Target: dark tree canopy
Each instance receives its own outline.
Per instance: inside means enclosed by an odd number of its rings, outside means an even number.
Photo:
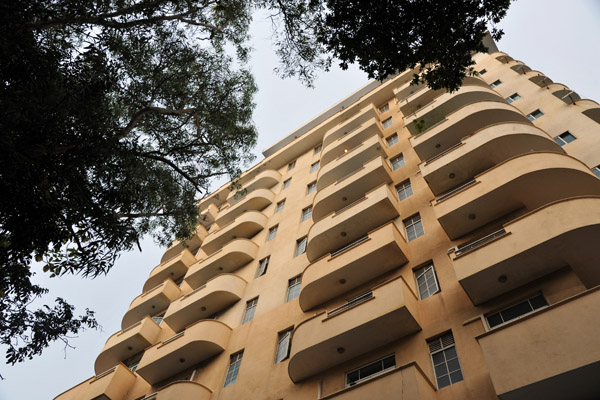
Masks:
[[[484,50],[481,42],[488,23],[495,23],[504,16],[509,0],[462,0],[433,1],[237,0],[105,0],[101,1],[17,0],[0,4],[0,190],[0,344],[7,346],[7,362],[14,363],[39,354],[49,342],[97,325],[92,310],[76,317],[73,307],[60,297],[53,306],[31,311],[26,305],[47,291],[31,282],[33,261],[42,262],[44,272],[56,277],[67,273],[93,277],[108,272],[121,252],[134,248],[144,235],[151,234],[163,245],[173,238],[186,239],[193,234],[199,218],[197,205],[215,177],[235,178],[250,160],[257,133],[252,121],[254,82],[246,67],[249,52],[248,31],[254,13],[266,12],[274,24],[274,45],[281,62],[277,69],[281,76],[296,76],[310,85],[319,69],[328,68],[337,59],[344,68],[355,62],[373,78],[381,79],[407,68],[422,67],[422,74],[415,77],[437,88],[456,89],[471,64],[471,52]]]

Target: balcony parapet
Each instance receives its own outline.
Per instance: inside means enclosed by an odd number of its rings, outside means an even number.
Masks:
[[[129,390],[133,385],[136,378],[135,374],[128,369],[124,364],[120,363],[113,367],[89,379],[61,394],[57,396],[54,400],[96,400],[100,399],[119,400],[124,400]]]
[[[154,315],[162,310],[166,310],[170,303],[179,297],[181,293],[180,289],[171,279],[167,279],[157,286],[143,293],[135,298],[132,302],[123,318],[121,326],[124,329],[139,321],[144,317],[148,315]]]
[[[383,129],[378,118],[373,117],[362,124],[351,132],[338,138],[335,142],[330,143],[328,147],[323,150],[320,162],[320,167],[322,168],[326,165],[362,143],[369,138],[376,135],[383,138]]]
[[[266,170],[259,173],[252,181],[247,184],[243,186],[241,190],[233,190],[227,197],[227,202],[232,206],[236,204],[245,198],[249,194],[258,189],[269,189],[278,183],[281,179],[281,175],[278,171],[272,170]]]
[[[222,209],[218,214],[215,222],[220,226],[224,226],[229,223],[230,223],[243,213],[249,210],[261,211],[262,210],[273,202],[275,198],[275,193],[268,189],[259,188],[245,195],[243,198],[239,199],[237,203],[229,207]]]
[[[356,129],[360,128],[361,125],[372,118],[378,118],[379,114],[373,104],[369,104],[363,108],[357,113],[342,121],[336,126],[327,131],[324,135],[322,145],[324,150],[332,143],[342,137],[351,133]]]
[[[154,268],[151,272],[143,287],[143,292],[147,292],[151,289],[157,286],[169,278],[176,280],[185,275],[189,266],[193,264],[197,261],[195,257],[188,248],[184,248],[179,254],[163,262]]]
[[[178,400],[183,399],[206,400],[210,400],[213,391],[199,383],[191,381],[175,381],[163,387],[156,392],[149,396],[146,396],[143,400]]]
[[[195,234],[191,238],[186,240],[185,243],[177,240],[166,250],[161,259],[161,263],[162,263],[177,256],[179,254],[186,248],[190,250],[190,252],[195,253],[200,247],[204,239],[209,233],[203,225],[197,225]]]
[[[249,239],[262,230],[266,226],[268,219],[261,211],[247,211],[228,224],[210,233],[205,240],[202,247],[206,254],[211,254],[223,247],[229,242],[238,238],[244,238]]]

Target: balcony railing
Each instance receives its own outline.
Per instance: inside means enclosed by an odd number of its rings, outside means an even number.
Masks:
[[[455,248],[454,253],[457,256],[463,255],[480,247],[494,240],[507,234],[504,228],[502,228],[492,233],[474,241],[460,246]]]
[[[439,203],[460,192],[475,184],[477,181],[474,179],[471,180],[445,193],[437,197],[435,200],[436,203]]]
[[[373,293],[370,289],[369,291],[349,299],[346,303],[331,310],[327,311],[327,317],[331,317],[351,308],[355,307],[372,298],[373,298]]]

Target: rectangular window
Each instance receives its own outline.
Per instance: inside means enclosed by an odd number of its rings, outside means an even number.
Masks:
[[[291,178],[290,178],[286,180],[285,180],[282,185],[282,190],[283,190],[290,186],[291,180]]]
[[[288,302],[298,297],[300,293],[301,285],[301,278],[302,277],[298,276],[297,277],[290,279],[288,283],[288,290],[287,295],[286,302]]]
[[[515,93],[505,99],[509,103],[511,103],[521,98],[521,96],[517,93]]]
[[[258,297],[247,302],[246,309],[243,317],[242,324],[252,321],[254,316],[258,301]]]
[[[391,146],[399,141],[397,133],[394,133],[394,134],[386,138],[386,140],[388,147],[392,147]]]
[[[301,221],[302,222],[312,217],[312,205],[302,210]]]
[[[494,82],[490,84],[490,88],[492,88],[492,89],[502,84],[502,81],[501,80],[498,80],[494,81]]]
[[[315,155],[321,152],[322,150],[322,145],[318,145],[320,146],[315,147],[313,151],[314,156]]]
[[[568,143],[572,142],[577,139],[576,138],[575,136],[570,133],[570,132],[567,131],[563,133],[554,138],[554,141],[561,146],[563,146]]]
[[[387,128],[393,125],[393,122],[392,117],[390,117],[382,122],[382,124],[383,128]]]
[[[317,189],[317,185],[316,180],[315,182],[309,183],[307,186],[307,191],[306,193],[307,195],[313,192]]]
[[[277,203],[275,213],[277,213],[283,210],[285,205],[285,199]]]
[[[142,354],[144,353],[140,353],[130,358],[129,360],[125,361],[125,365],[129,368],[131,372],[135,373],[138,366],[141,360]]]
[[[278,341],[275,360],[275,364],[276,364],[281,362],[289,357],[290,343],[291,336],[293,329],[289,329],[285,331],[278,334]]]
[[[386,103],[386,104],[380,107],[379,110],[380,113],[384,113],[388,111],[389,111],[390,107],[389,108],[389,103]]]
[[[420,299],[423,300],[427,298],[440,291],[433,263],[414,270],[414,274],[418,289]]]
[[[482,69],[482,70],[478,72],[478,76],[479,74],[480,76],[485,74],[486,72],[487,74],[487,70],[486,69]]]
[[[270,256],[269,256],[265,258],[261,260],[260,259],[258,271],[257,272],[256,277],[259,277],[265,274],[266,274],[270,258]]]
[[[165,313],[164,312],[159,315],[152,317],[153,321],[158,325],[160,325],[162,324],[163,318]]]
[[[492,329],[513,320],[517,319],[534,311],[549,306],[543,295],[539,294],[526,300],[495,313],[486,316],[488,326]]]
[[[243,355],[243,351],[239,352],[230,356],[230,362],[224,383],[224,387],[232,384],[236,381],[241,363]]]
[[[448,332],[440,337],[428,340],[428,344],[437,383],[439,389],[445,387],[463,380],[463,377],[459,361],[453,336],[451,332]]]
[[[424,235],[424,230],[421,219],[420,214],[413,215],[414,216],[403,221],[405,226],[407,237],[407,241],[411,241],[419,237]]]
[[[302,254],[306,251],[307,237],[303,237],[303,238],[297,240],[296,245],[295,256],[298,256]]]
[[[393,170],[395,170],[401,167],[405,164],[404,159],[402,154],[399,155],[391,159],[390,161],[392,169]]]
[[[412,195],[413,193],[412,187],[409,179],[405,181],[396,186],[399,201],[403,200]]]
[[[278,226],[277,224],[269,229],[268,238],[267,236],[267,241],[269,241],[275,238],[277,234]]]
[[[346,387],[355,385],[355,384],[367,379],[372,378],[384,372],[395,368],[396,366],[395,355],[393,354],[366,365],[362,367],[346,373]]]
[[[600,178],[600,165],[592,168],[592,172],[599,178]]]
[[[317,171],[319,169],[320,163],[318,160],[317,162],[316,162],[312,164],[310,169],[310,173]]]
[[[287,171],[289,171],[295,168],[296,162],[296,160],[292,161],[292,162],[288,164]]]
[[[533,121],[539,118],[545,114],[538,109],[527,115],[527,118],[531,121]]]

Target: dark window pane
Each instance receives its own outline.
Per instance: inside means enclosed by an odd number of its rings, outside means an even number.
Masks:
[[[443,352],[438,352],[440,353],[433,354],[432,357],[434,365],[438,365],[444,362],[445,360]]]
[[[455,347],[451,347],[444,351],[447,360],[448,359],[457,358],[457,354],[456,349]]]
[[[531,307],[527,301],[525,301],[509,308],[505,310],[501,311],[502,316],[505,321],[508,321],[519,317],[532,311]]]
[[[449,360],[447,364],[448,365],[448,369],[451,373],[460,369],[460,365],[458,359],[456,358]]]
[[[358,380],[359,378],[359,371],[354,371],[347,374],[347,384],[350,384]]]
[[[438,383],[438,388],[442,388],[450,385],[450,380],[448,375],[444,375],[446,376],[438,377],[437,381]]]
[[[501,313],[496,313],[487,317],[488,323],[490,327],[491,328],[492,328],[499,325],[503,322],[501,317],[500,314]]]
[[[536,309],[549,305],[548,304],[546,300],[543,296],[544,295],[539,295],[535,297],[530,299],[530,302],[535,310]]]
[[[448,374],[448,372],[447,367],[445,363],[442,363],[442,364],[435,366],[435,370],[436,376],[440,376],[443,375]]]
[[[459,370],[450,374],[451,379],[452,383],[455,383],[463,380],[463,376],[461,370]]]
[[[393,355],[388,357],[383,360],[383,368],[385,369],[393,367],[396,365],[395,358]]]

